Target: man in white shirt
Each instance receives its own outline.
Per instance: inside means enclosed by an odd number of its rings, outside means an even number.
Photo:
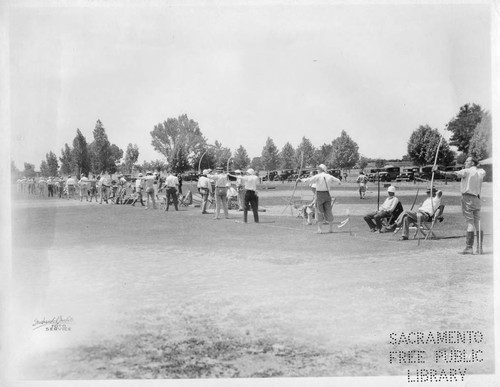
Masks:
[[[146,205],[145,209],[148,209],[150,205],[150,199],[151,199],[153,207],[153,209],[156,209],[156,203],[155,198],[154,185],[155,177],[154,177],[152,172],[151,171],[147,171],[146,176],[142,178],[143,182],[143,185],[145,189],[146,197]]]
[[[108,178],[103,174],[102,175],[99,181],[100,191],[100,202],[98,203],[102,204],[103,199],[107,205],[108,203],[108,197],[110,185],[110,182]]]
[[[166,206],[165,211],[168,211],[170,203],[173,203],[176,211],[178,211],[178,195],[177,195],[179,183],[178,178],[171,172],[173,171],[169,171],[167,177],[165,181],[166,193]]]
[[[84,196],[86,199],[87,202],[89,198],[88,192],[89,186],[89,180],[83,173],[79,181],[80,195],[80,201],[82,202]]]
[[[210,182],[207,176],[208,171],[207,170],[203,170],[202,175],[199,177],[197,187],[200,194],[202,198],[202,214],[209,214],[206,210],[207,207],[208,199],[210,192]]]
[[[70,175],[67,180],[66,183],[66,187],[69,201],[70,197],[74,199],[75,192],[76,188],[76,180]]]
[[[233,177],[240,178],[246,189],[245,195],[244,208],[243,210],[244,214],[244,223],[247,223],[248,217],[248,211],[251,206],[253,214],[255,223],[259,223],[258,208],[258,201],[257,186],[260,182],[260,177],[256,176],[255,172],[251,167],[247,171],[248,176],[237,176],[229,175]]]
[[[242,179],[243,175],[242,176],[242,171],[238,169],[238,170],[235,171],[236,177],[236,188],[238,193],[238,197],[239,211],[243,211],[243,210],[245,206],[245,192],[246,192],[244,184],[244,180]]]
[[[422,221],[430,221],[435,212],[439,207],[441,205],[442,191],[437,191],[434,187],[432,190],[432,198],[430,187],[427,191],[428,198],[423,202],[421,207],[416,211],[407,210],[402,212],[398,217],[394,223],[394,224],[389,227],[388,230],[393,230],[398,227],[402,227],[402,236],[401,240],[408,240],[409,232],[409,224],[412,222],[417,222],[417,218],[418,214],[420,214]]]
[[[223,168],[217,168],[215,174],[208,174],[206,177],[213,180],[215,185],[216,213],[214,219],[218,220],[221,208],[223,209],[225,218],[227,219],[229,218],[228,214],[227,201],[227,188],[226,186],[228,181],[227,174],[223,172]]]
[[[341,184],[341,181],[327,172],[327,167],[323,164],[318,165],[318,173],[305,179],[298,179],[301,181],[309,183],[312,187],[315,183],[316,187],[316,213],[318,217],[317,219],[317,231],[320,235],[322,233],[321,224],[325,219],[329,225],[329,233],[333,233],[333,219],[330,189],[334,184]]]
[[[364,199],[365,198],[366,190],[366,186],[368,179],[368,178],[364,173],[364,171],[360,171],[359,174],[359,175],[356,181],[358,183],[359,187],[359,191],[360,199]]]
[[[469,156],[465,162],[464,169],[454,172],[448,172],[444,175],[454,175],[461,178],[460,191],[462,195],[462,211],[465,218],[467,227],[466,242],[466,247],[461,254],[473,254],[474,234],[476,232],[477,240],[477,254],[483,254],[482,248],[483,230],[480,230],[480,215],[481,203],[480,198],[482,182],[486,174],[485,170],[481,168],[477,168],[478,161]]]
[[[135,197],[132,203],[132,206],[135,206],[136,201],[140,201],[141,205],[144,206],[143,197],[142,198],[143,184],[143,179],[142,181],[143,175],[144,174],[140,173],[139,174],[135,182]]]
[[[390,186],[388,189],[388,196],[384,202],[380,207],[378,211],[371,212],[364,217],[364,219],[370,228],[370,232],[381,232],[382,226],[382,219],[386,218],[391,215],[394,210],[398,204],[399,200],[395,195],[396,190],[394,186]]]

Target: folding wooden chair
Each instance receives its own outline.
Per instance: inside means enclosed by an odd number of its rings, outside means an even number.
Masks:
[[[430,237],[437,238],[433,230],[434,227],[437,222],[442,222],[444,219],[443,214],[445,205],[441,204],[435,211],[432,217],[427,221],[422,221],[422,214],[417,212],[417,221],[412,223],[416,226],[416,230],[414,234],[413,239],[415,239],[420,232],[424,236],[424,240],[426,240]]]
[[[392,213],[389,214],[386,218],[382,219],[382,230],[390,228],[395,222],[399,216],[404,210],[401,202],[399,201],[396,206]]]

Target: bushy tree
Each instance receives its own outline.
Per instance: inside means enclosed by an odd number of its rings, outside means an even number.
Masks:
[[[58,173],[59,169],[59,165],[57,157],[52,151],[48,151],[50,152],[46,154],[46,159],[49,171],[49,176],[56,176]]]
[[[420,165],[433,164],[435,159],[437,148],[441,137],[437,129],[433,129],[427,125],[422,125],[412,133],[408,142],[408,154],[416,165]],[[443,164],[450,164],[450,153],[452,160],[453,156],[447,142],[444,138],[440,147],[437,162]]]
[[[264,146],[261,153],[261,161],[263,165],[265,170],[276,170],[279,165],[279,153],[278,149],[275,145],[273,140],[269,137],[268,137]]]
[[[283,169],[291,169],[295,168],[295,150],[292,145],[288,142],[283,146],[283,147],[280,153],[279,152],[280,168]]]
[[[233,161],[233,165],[234,169],[237,169],[244,170],[248,167],[250,163],[250,159],[246,150],[241,144],[239,147],[234,153]]]
[[[119,165],[121,158],[122,160],[123,154],[123,150],[118,147],[117,145],[111,143],[110,148],[110,153],[108,161],[108,165],[107,169],[109,173],[113,174],[117,172],[117,165]]]
[[[41,176],[46,177],[50,176],[49,172],[49,168],[47,162],[44,160],[42,160],[40,166],[40,172]]]
[[[255,170],[256,172],[259,171],[264,170],[264,167],[262,163],[261,158],[259,155],[258,157],[254,157],[251,162],[251,168]]]
[[[473,157],[478,160],[482,160],[491,156],[492,154],[492,120],[491,116],[489,112],[483,111],[480,123],[476,127],[470,142],[469,151],[469,155]]]
[[[169,164],[171,163],[173,158],[178,154],[178,147],[184,147],[183,152],[187,155],[188,159],[192,165],[195,160],[199,161],[203,152],[201,150],[206,143],[197,122],[188,118],[185,113],[177,118],[169,118],[162,123],[158,123],[150,133],[152,138],[152,142],[153,148],[164,156]]]
[[[312,144],[310,140],[303,136],[301,143],[297,148],[295,154],[295,163],[296,167],[294,168],[299,168],[301,164],[302,158],[302,152],[303,154],[303,166],[304,168],[308,167],[312,167],[316,165],[315,154],[315,148]]]
[[[23,175],[28,178],[35,177],[36,175],[35,168],[34,164],[24,162],[24,168]]]
[[[383,168],[386,164],[386,160],[381,158],[377,158],[375,161],[375,167],[378,168]]]
[[[93,131],[93,136],[94,140],[89,146],[91,157],[91,168],[94,173],[100,173],[108,171],[110,167],[114,167],[114,162],[112,166],[110,164],[110,160],[112,156],[111,152],[111,145],[109,141],[108,137],[101,121],[97,120],[95,127]]]
[[[446,125],[446,130],[452,131],[452,135],[450,138],[450,145],[456,146],[460,152],[469,153],[469,146],[476,127],[481,121],[483,114],[481,106],[477,104],[464,104],[460,109],[459,113]]]
[[[61,151],[61,156],[59,159],[61,163],[61,172],[64,176],[65,175],[73,173],[73,167],[72,154],[71,149],[67,143],[66,143],[64,147]]]
[[[125,158],[125,162],[124,162],[127,172],[131,174],[133,170],[134,166],[137,162],[139,155],[139,149],[137,145],[137,144],[132,145],[134,144],[129,143],[126,150]]]
[[[358,151],[359,147],[343,129],[341,135],[332,142],[332,162],[334,167],[344,169],[350,169],[355,166],[359,159],[359,153]]]
[[[214,151],[215,161],[216,167],[220,167],[225,169],[229,159],[231,158],[231,151],[230,149],[223,146],[220,142],[216,140],[214,144],[213,151]]]
[[[364,157],[365,156],[360,156],[358,163],[360,169],[365,169],[369,163],[368,158]]]
[[[172,159],[172,161],[170,165],[170,167],[173,173],[182,173],[190,169],[190,165],[187,156],[184,152],[184,147],[178,147],[177,152]]]
[[[326,143],[317,148],[316,150],[315,159],[317,163],[321,163],[325,164],[328,168],[333,168],[332,157],[333,145],[331,144],[326,144]]]
[[[79,174],[83,174],[87,175],[90,171],[90,157],[88,145],[86,139],[81,132],[80,129],[77,129],[77,133],[73,141],[73,146],[71,150],[71,155],[72,169]]]

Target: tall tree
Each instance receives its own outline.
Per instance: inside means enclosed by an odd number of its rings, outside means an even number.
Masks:
[[[83,174],[87,175],[90,171],[90,158],[88,145],[86,139],[78,128],[76,135],[73,141],[73,147],[71,151],[71,158],[73,166],[73,170],[79,174]]]
[[[386,164],[386,160],[381,158],[377,158],[375,161],[375,167],[378,168],[383,168]]]
[[[264,167],[262,163],[261,158],[259,155],[258,157],[256,157],[252,158],[251,165],[250,163],[251,168],[255,170],[256,172],[259,171],[264,170]]]
[[[49,172],[49,168],[47,163],[46,160],[42,160],[40,166],[40,172],[41,176],[45,177],[49,177],[50,176]]]
[[[35,177],[36,175],[35,169],[35,165],[30,163],[24,162],[24,168],[23,175],[28,178]]]
[[[221,143],[216,140],[214,144],[215,160],[216,166],[221,167],[225,169],[228,161],[231,157],[231,151],[229,148],[223,147],[222,143]]]
[[[131,174],[133,170],[134,166],[137,162],[139,155],[139,149],[137,145],[138,144],[135,144],[129,143],[126,150],[125,161],[125,165],[127,169],[127,172]]]
[[[49,171],[49,176],[55,176],[58,174],[59,166],[58,160],[56,155],[51,151],[48,151],[50,152],[46,154],[46,159]]]
[[[408,154],[416,165],[420,165],[433,164],[435,159],[437,148],[441,137],[437,129],[433,129],[427,125],[420,126],[412,133],[408,142]],[[438,163],[447,165],[450,161],[450,157],[451,151],[447,142],[444,138],[442,144],[439,150],[438,159]]]
[[[137,168],[138,170],[142,172],[147,171],[154,171],[163,172],[167,170],[168,166],[166,162],[158,159],[153,161],[147,162],[149,161],[144,161],[142,165]]]
[[[347,131],[342,130],[341,135],[332,142],[332,163],[334,167],[344,169],[350,169],[355,166],[359,159],[359,153],[358,151],[359,147],[356,142],[352,140],[350,136],[345,132]]]
[[[66,143],[64,148],[61,151],[61,156],[59,159],[61,163],[61,173],[65,175],[73,173],[73,169],[72,154],[71,149],[67,143]]]
[[[295,150],[292,145],[288,142],[283,146],[283,147],[280,153],[279,152],[280,168],[283,169],[291,169],[295,168]]]
[[[113,174],[117,172],[119,163],[123,156],[123,150],[118,147],[117,145],[111,143],[110,148],[110,154],[108,160],[108,165],[107,169],[109,173]]]
[[[100,173],[108,171],[110,166],[111,150],[111,145],[102,122],[98,119],[96,123],[95,127],[93,131],[93,136],[94,140],[89,146],[91,154],[91,168],[94,173]]]
[[[323,144],[316,150],[316,154],[315,158],[317,163],[322,163],[326,165],[327,167],[331,168],[333,167],[332,158],[333,145],[331,144]]]
[[[490,157],[492,154],[492,118],[488,111],[483,111],[480,123],[476,127],[470,142],[469,151],[469,155],[477,159],[477,160],[481,160]]]
[[[249,165],[250,163],[250,159],[246,150],[241,144],[238,149],[234,152],[233,163],[233,165],[234,169],[238,169],[242,170],[246,169]]]
[[[310,140],[305,137],[303,137],[301,142],[296,150],[295,157],[295,168],[299,168],[301,164],[302,158],[302,151],[304,155],[303,162],[303,167],[311,167],[316,165],[315,154],[315,148],[312,144]]]
[[[452,135],[450,138],[450,145],[457,147],[460,152],[468,153],[470,143],[476,127],[480,122],[483,115],[481,106],[476,104],[465,104],[460,109],[459,113],[446,125],[446,130],[452,131]]]
[[[169,118],[162,123],[158,123],[150,133],[152,138],[152,142],[153,148],[164,156],[169,164],[178,152],[178,147],[184,147],[184,151],[191,163],[198,155],[198,161],[203,152],[199,154],[200,148],[198,146],[206,143],[197,122],[188,118],[185,113],[177,118]]]
[[[360,169],[365,169],[367,166],[369,161],[367,160],[369,159],[363,156],[360,156],[358,164]]]
[[[177,152],[174,156],[170,165],[170,167],[173,173],[182,173],[190,169],[190,164],[186,154],[185,153],[184,147],[178,147]]]
[[[275,145],[273,140],[269,137],[268,137],[264,146],[261,153],[261,161],[263,165],[266,170],[276,170],[279,165],[279,153],[278,149]]]

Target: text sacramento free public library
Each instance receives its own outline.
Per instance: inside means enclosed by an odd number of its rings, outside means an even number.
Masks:
[[[451,331],[421,332],[413,332],[404,333],[406,332],[396,333],[394,332],[390,333],[390,345],[400,345],[405,344],[409,345],[434,344],[478,344],[483,342],[483,333],[480,331],[467,330],[463,331],[449,330]]]

